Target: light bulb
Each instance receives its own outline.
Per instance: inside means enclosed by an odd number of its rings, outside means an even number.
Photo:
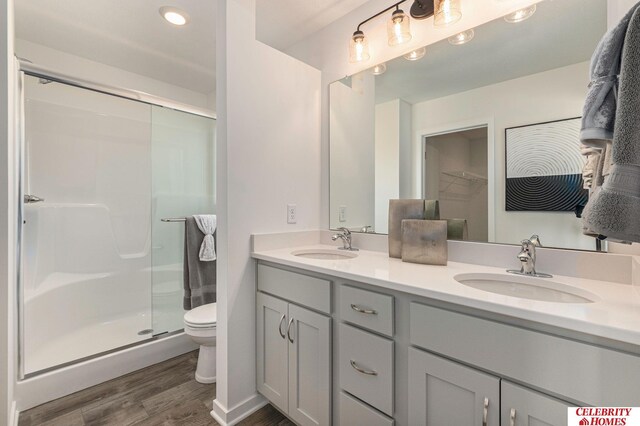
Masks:
[[[475,33],[474,29],[469,29],[469,30],[459,33],[453,36],[448,39],[449,43],[453,45],[462,45],[469,42],[470,41],[474,38],[475,34]]]
[[[380,63],[382,64],[378,64],[372,68],[372,74],[377,76],[380,75],[384,74],[386,71],[387,67],[385,63]]]
[[[438,27],[446,26],[458,22],[462,18],[462,14],[460,0],[434,0],[434,25]]]
[[[190,18],[188,14],[181,10],[174,7],[164,6],[159,9],[159,11],[161,16],[166,20],[172,24],[178,26],[182,26],[188,23]]]
[[[388,42],[389,46],[393,46],[405,43],[411,40],[412,36],[410,30],[410,19],[400,8],[393,12],[391,19],[388,22],[387,28],[388,34]]]
[[[368,46],[368,41],[365,36],[363,32],[358,30],[359,31],[354,32],[352,37],[350,40],[349,50],[350,62],[354,63],[367,61],[370,57]]]
[[[415,61],[420,59],[425,56],[426,52],[426,48],[422,46],[422,48],[417,49],[410,52],[404,55],[404,58],[410,61]]]
[[[531,6],[524,9],[521,9],[514,12],[505,16],[504,15],[504,20],[509,23],[518,23],[528,19],[536,12],[536,6],[535,4]]]

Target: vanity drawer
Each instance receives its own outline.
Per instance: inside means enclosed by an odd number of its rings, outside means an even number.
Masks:
[[[281,298],[325,313],[330,314],[330,290],[331,282],[327,280],[312,277],[260,264],[258,264],[258,282],[257,287],[260,291],[277,296]]]
[[[389,418],[370,407],[343,391],[340,394],[340,400],[339,423],[340,426],[394,426],[394,420]]]
[[[392,341],[345,324],[340,324],[339,331],[339,379],[341,388],[388,415],[393,416],[393,375],[394,350]]]
[[[606,406],[640,406],[640,394],[638,390],[640,379],[640,360],[639,356],[565,338],[413,302],[410,307],[410,340],[412,344],[517,381],[561,397],[579,402],[583,405]]]
[[[382,294],[346,285],[341,285],[340,290],[339,313],[342,320],[346,321],[391,337],[393,336],[393,308],[394,300],[392,296]]]

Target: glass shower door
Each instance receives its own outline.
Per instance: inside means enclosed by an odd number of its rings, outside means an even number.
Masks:
[[[25,175],[23,179],[23,193],[39,198],[25,199],[23,233],[23,276],[20,288],[22,317],[21,328],[22,372],[27,375],[150,338],[151,320],[151,109],[149,105],[32,76],[25,76],[24,94],[25,104]]]
[[[215,120],[213,119],[157,106],[152,106],[152,251],[153,277],[152,294],[154,335],[183,329],[183,291],[184,217],[196,214],[215,214]]]

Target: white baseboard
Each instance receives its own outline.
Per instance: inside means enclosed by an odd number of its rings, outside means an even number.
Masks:
[[[9,426],[18,426],[19,416],[19,412],[17,408],[17,404],[15,400],[14,400],[11,405],[9,416]]]
[[[213,402],[213,408],[210,415],[222,426],[233,426],[246,418],[266,405],[269,402],[261,395],[257,393],[228,410],[220,404],[220,403],[216,398]]]
[[[174,335],[148,342],[76,364],[71,365],[27,379],[18,381],[16,385],[15,396],[18,411],[23,411],[36,406],[107,381],[180,355],[198,348],[189,336],[183,333],[179,333]]]

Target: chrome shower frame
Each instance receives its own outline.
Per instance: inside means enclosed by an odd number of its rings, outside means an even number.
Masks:
[[[112,86],[61,73],[49,68],[43,67],[21,58],[16,58],[16,80],[14,108],[16,112],[14,121],[15,131],[15,154],[17,193],[16,208],[16,251],[15,255],[16,281],[15,303],[17,322],[16,330],[17,360],[17,379],[21,380],[64,367],[73,364],[102,356],[109,353],[122,350],[122,347],[67,363],[45,370],[26,375],[24,369],[24,313],[23,304],[24,298],[23,273],[23,229],[24,213],[25,157],[26,141],[25,137],[24,92],[24,81],[25,75],[41,78],[49,82],[56,82],[84,89],[151,105],[157,106],[216,120],[217,116],[213,111],[178,102],[140,91]],[[126,346],[125,348],[150,341],[174,335],[179,332],[172,332],[152,337],[147,340]]]

